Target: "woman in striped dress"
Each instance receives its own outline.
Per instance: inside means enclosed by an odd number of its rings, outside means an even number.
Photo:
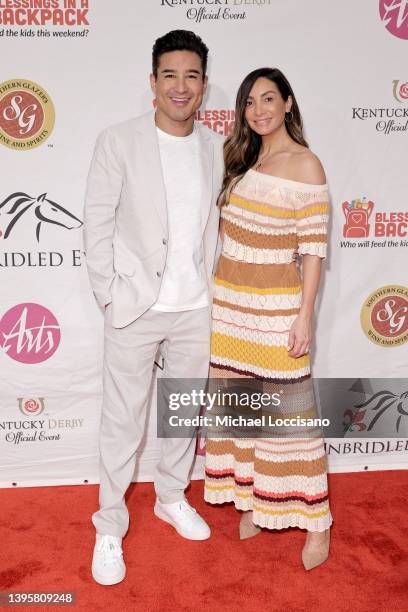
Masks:
[[[224,390],[245,384],[245,380],[257,381],[263,391],[280,393],[279,417],[317,417],[310,370],[309,348],[312,337],[312,318],[320,277],[321,261],[326,256],[329,197],[324,172],[319,160],[309,149],[303,135],[302,120],[292,88],[279,69],[264,68],[253,71],[245,78],[237,94],[235,127],[224,146],[225,170],[223,190],[220,196],[222,249],[216,270],[211,351],[210,380],[218,382]],[[241,539],[257,534],[261,528],[278,529],[295,526],[308,531],[302,554],[304,568],[310,569],[324,562],[329,553],[329,530],[332,520],[328,498],[326,456],[320,427],[310,427],[297,435],[294,428],[288,436],[240,437],[208,434],[206,445],[205,500],[215,504],[233,501],[237,509],[244,511],[240,525]]]

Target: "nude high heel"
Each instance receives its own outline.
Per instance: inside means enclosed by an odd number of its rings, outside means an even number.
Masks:
[[[317,543],[311,543],[309,537],[309,531],[307,535],[305,544],[302,551],[302,561],[305,569],[310,570],[320,565],[326,561],[329,555],[330,537],[330,528],[325,530],[324,535],[324,541]]]
[[[242,514],[239,527],[240,539],[242,540],[250,538],[256,536],[261,530],[261,528],[256,526],[253,522],[253,511],[247,511]]]

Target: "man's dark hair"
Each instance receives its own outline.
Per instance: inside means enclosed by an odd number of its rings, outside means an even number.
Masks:
[[[152,69],[153,75],[157,78],[158,67],[160,58],[161,55],[168,52],[185,50],[194,52],[200,57],[202,66],[203,76],[205,76],[207,67],[208,49],[200,37],[191,31],[183,30],[172,30],[155,41],[152,52]]]

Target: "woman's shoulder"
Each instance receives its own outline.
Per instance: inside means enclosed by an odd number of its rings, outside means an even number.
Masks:
[[[295,180],[301,183],[316,185],[326,185],[326,176],[321,162],[317,155],[315,154],[309,149],[305,147],[300,147],[296,153],[291,156],[291,169]]]

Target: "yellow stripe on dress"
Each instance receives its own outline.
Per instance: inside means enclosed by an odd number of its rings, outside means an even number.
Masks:
[[[302,289],[301,285],[290,287],[257,288],[245,285],[237,285],[227,281],[223,280],[218,277],[215,277],[214,282],[218,285],[238,292],[251,293],[262,295],[269,295],[292,294],[297,294],[301,293]]]
[[[315,215],[324,214],[328,214],[330,209],[328,202],[309,204],[300,209],[288,209],[250,201],[244,198],[231,194],[229,199],[229,203],[234,204],[244,209],[252,211],[270,217],[275,217],[287,219],[292,218],[300,219]]]
[[[292,357],[288,354],[287,347],[283,346],[269,346],[245,340],[222,334],[218,332],[213,332],[211,343],[211,353],[215,356],[253,365],[265,369],[274,369],[284,371],[294,371],[309,366],[309,355],[307,354],[297,358]]]
[[[275,207],[268,205],[249,201],[241,197],[231,194],[229,199],[229,203],[234,204],[242,208],[249,210],[268,216],[272,217],[289,218],[294,218],[294,211],[290,209],[286,209],[279,207]]]
[[[297,513],[297,514],[301,514],[308,518],[317,518],[325,516],[329,513],[329,508],[326,509],[320,512],[312,513],[306,512],[302,510],[298,509],[294,507],[289,508],[286,510],[276,510],[266,509],[256,505],[257,504],[253,504],[253,509],[258,511],[264,514],[275,515],[281,515]]]

